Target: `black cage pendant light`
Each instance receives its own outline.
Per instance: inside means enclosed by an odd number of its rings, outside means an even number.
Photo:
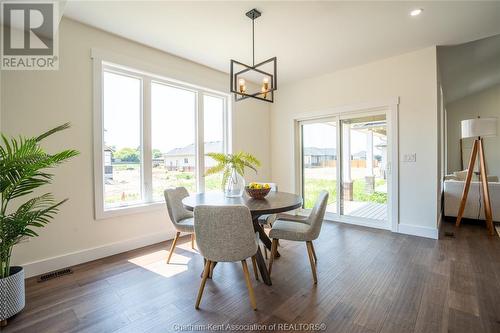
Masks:
[[[252,66],[243,63],[235,60],[230,60],[230,91],[235,95],[235,101],[240,101],[249,98],[253,98],[268,102],[273,103],[274,99],[274,92],[277,88],[277,58],[274,57],[259,63],[255,65],[255,20],[262,15],[257,9],[253,9],[245,14],[252,20]]]

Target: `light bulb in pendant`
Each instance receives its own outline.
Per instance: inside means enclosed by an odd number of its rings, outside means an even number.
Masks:
[[[265,91],[269,90],[269,79],[270,78],[267,77],[263,78],[263,90],[267,90]]]
[[[268,77],[264,77],[262,82],[261,92],[263,93],[263,97],[266,98],[267,98],[267,93],[269,90],[269,79]]]
[[[240,78],[238,82],[239,84],[239,89],[240,93],[245,93],[246,90],[245,79],[241,78],[241,80]]]

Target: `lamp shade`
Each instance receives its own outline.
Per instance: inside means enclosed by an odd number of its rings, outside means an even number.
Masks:
[[[497,136],[497,118],[474,118],[476,119],[461,120],[461,137],[464,138],[476,137]]]

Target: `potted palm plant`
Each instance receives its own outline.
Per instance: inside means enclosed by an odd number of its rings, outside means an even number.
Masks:
[[[234,154],[214,153],[205,154],[215,160],[217,164],[206,171],[206,175],[222,173],[222,180],[221,187],[227,197],[237,197],[242,196],[245,186],[244,174],[245,168],[249,168],[253,170],[257,173],[257,167],[260,167],[260,161],[254,156],[248,153],[240,152]]]
[[[66,150],[53,154],[48,154],[40,145],[42,140],[69,127],[68,123],[52,129],[36,137],[28,138],[8,138],[2,134],[0,146],[0,291],[0,325],[5,326],[8,318],[22,310],[25,304],[24,291],[24,271],[22,267],[16,266],[11,266],[10,261],[13,248],[23,237],[34,237],[38,236],[34,229],[42,227],[53,219],[59,208],[67,199],[56,201],[51,193],[47,193],[36,196],[31,195],[34,191],[44,185],[52,183],[53,175],[48,170],[77,155],[77,150]]]

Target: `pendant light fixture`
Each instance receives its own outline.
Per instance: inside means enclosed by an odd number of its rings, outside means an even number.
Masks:
[[[240,101],[249,98],[253,98],[268,102],[273,103],[274,99],[274,92],[277,88],[277,58],[274,57],[259,63],[255,65],[255,20],[262,15],[257,9],[252,9],[245,14],[252,20],[252,64],[251,66],[235,60],[230,60],[230,91],[235,95],[235,101]]]

